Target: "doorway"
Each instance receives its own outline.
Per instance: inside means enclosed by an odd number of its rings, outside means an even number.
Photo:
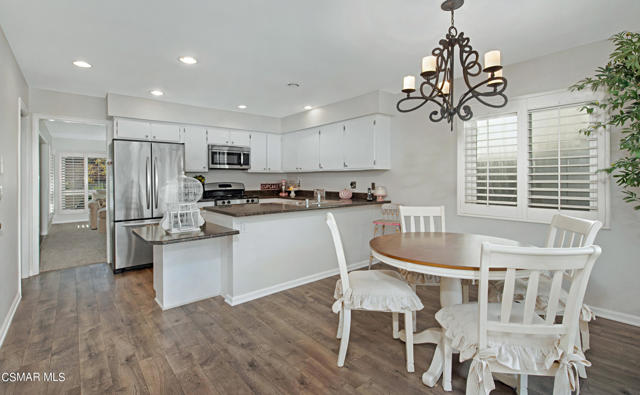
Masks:
[[[64,269],[79,266],[107,262],[107,237],[108,229],[106,208],[108,203],[107,184],[107,128],[105,124],[54,118],[39,118],[37,124],[39,136],[39,173],[40,253],[40,272]]]

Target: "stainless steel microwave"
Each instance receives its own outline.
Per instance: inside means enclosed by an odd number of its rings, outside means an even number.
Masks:
[[[250,147],[238,146],[216,145],[209,145],[209,169],[250,169]]]

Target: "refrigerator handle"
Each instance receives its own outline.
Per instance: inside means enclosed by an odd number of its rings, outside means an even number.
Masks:
[[[155,205],[155,209],[158,209],[158,172],[157,161],[157,157],[155,157],[154,160],[153,168],[154,178],[154,191]]]
[[[146,192],[147,210],[151,209],[150,208],[151,201],[150,197],[151,191],[151,176],[149,167],[150,165],[150,159],[148,156],[146,159],[145,173],[146,187]]]

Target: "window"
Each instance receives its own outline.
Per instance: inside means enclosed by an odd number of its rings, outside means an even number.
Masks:
[[[60,209],[63,211],[73,211],[84,210],[88,207],[88,203],[90,199],[90,194],[97,190],[106,188],[106,160],[103,154],[60,154],[59,182],[60,188]]]
[[[48,174],[49,180],[49,214],[54,214],[55,198],[55,158],[54,154],[50,152],[49,155],[49,176]]]
[[[81,210],[85,209],[84,162],[84,156],[64,156],[61,158],[60,179],[61,198],[60,205],[61,210]]]
[[[465,202],[471,204],[506,206],[517,206],[517,113],[503,116],[469,121],[464,123],[465,147]]]
[[[608,139],[606,130],[589,136],[578,132],[598,117],[579,111],[583,104],[596,98],[592,94],[560,92],[511,99],[506,112],[478,115],[460,125],[458,139],[458,214],[548,223],[555,213],[561,212],[574,216],[599,220],[607,224],[608,177],[597,170],[608,166]]]
[[[106,189],[106,159],[103,157],[87,157],[88,181],[88,188],[89,192],[93,192],[97,190]]]
[[[589,115],[580,111],[579,105],[528,112],[528,150],[529,158],[528,181],[528,207],[586,211],[597,210],[597,137],[584,135],[576,132],[589,124]]]

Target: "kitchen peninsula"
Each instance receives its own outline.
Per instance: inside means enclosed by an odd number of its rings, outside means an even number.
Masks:
[[[177,233],[173,234],[166,232],[159,224],[153,224],[137,227],[132,230],[133,234],[153,246],[153,286],[156,295],[155,299],[159,306],[164,310],[220,295],[221,289],[221,271],[228,257],[227,245],[224,241],[230,236],[238,234],[237,230],[231,229],[211,223],[205,223],[198,232]]]
[[[230,254],[222,268],[222,294],[228,304],[235,305],[337,274],[338,268],[331,236],[326,226],[325,215],[329,210],[333,212],[340,227],[350,270],[367,265],[369,256],[368,242],[371,235],[362,229],[368,229],[373,220],[380,216],[380,204],[385,203],[355,198],[351,200],[325,200],[318,204],[311,198],[308,207],[303,197],[298,199],[261,197],[259,204],[230,205],[226,207],[212,206],[203,208],[203,216],[206,221],[236,230],[238,234],[220,240],[226,245]]]

